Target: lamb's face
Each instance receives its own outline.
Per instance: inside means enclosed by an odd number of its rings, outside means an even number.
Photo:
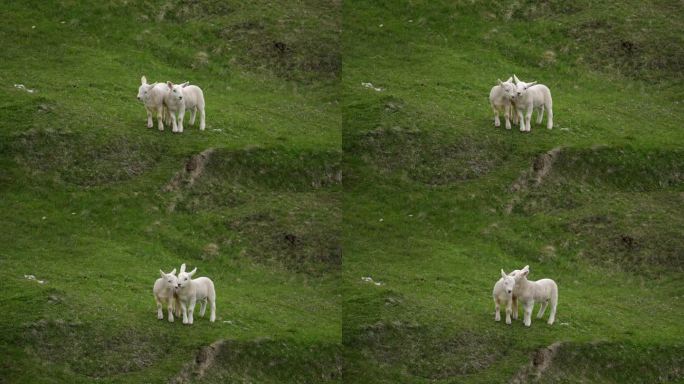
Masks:
[[[143,101],[147,99],[149,91],[154,87],[154,84],[143,84],[139,87],[139,91],[137,97],[138,101]]]
[[[171,274],[167,274],[165,278],[165,283],[169,289],[174,289],[177,287],[178,281],[177,277],[175,275]]]
[[[536,84],[537,83],[536,81],[528,83],[523,82],[519,81],[516,85],[516,89],[514,97],[511,100],[515,101],[517,99],[523,98],[527,92],[529,88]]]
[[[517,89],[515,85],[515,84],[508,82],[504,82],[500,84],[500,85],[504,92],[507,98],[513,100],[517,93]]]
[[[511,295],[515,287],[515,279],[512,275],[507,275],[503,277],[503,285],[506,293]]]
[[[183,98],[183,89],[182,85],[174,84],[168,81],[167,85],[169,89],[169,94],[173,100],[177,101],[178,102],[182,102]]]
[[[190,282],[191,280],[191,278],[188,273],[187,273],[184,272],[179,274],[177,282],[177,287],[180,288],[186,287]]]

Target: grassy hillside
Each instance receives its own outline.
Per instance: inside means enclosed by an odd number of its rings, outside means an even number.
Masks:
[[[109,2],[41,1],[4,2],[5,21],[0,28],[2,70],[0,74],[0,278],[3,282],[2,315],[0,322],[0,383],[106,382],[167,383],[193,361],[200,348],[221,339],[231,346],[227,360],[217,355],[213,373],[200,380],[193,370],[185,377],[191,381],[224,382],[228,377],[238,381],[281,382],[286,375],[292,382],[333,381],[339,377],[340,309],[340,109],[338,103],[340,6],[335,2],[113,1]],[[151,288],[161,269],[169,271],[184,262],[215,281],[218,295],[216,324],[197,317],[193,327],[157,320]],[[145,111],[135,98],[142,74],[152,81],[189,81],[203,88],[207,103],[207,130],[188,126],[182,135],[145,128]],[[191,184],[183,172],[193,155],[214,148],[200,176]],[[168,185],[180,171],[178,185]],[[14,86],[22,83],[31,93]],[[278,366],[278,372],[262,368]]]
[[[345,381],[357,383],[499,383],[533,378],[540,367],[526,368],[531,361],[548,364],[538,382],[571,383],[682,382],[684,335],[678,308],[682,297],[684,184],[682,70],[684,55],[681,31],[684,8],[676,1],[572,2],[551,1],[483,2],[376,2],[346,1],[343,14],[343,102],[344,196],[343,341],[345,348]],[[518,320],[511,326],[494,322],[491,290],[502,267],[507,271],[531,265],[530,279],[555,278],[560,288],[560,301],[555,325],[534,319],[529,330]],[[554,130],[535,125],[529,134],[494,127],[487,98],[490,86],[514,73],[522,79],[548,85],[554,97]],[[540,155],[560,147],[546,177],[538,184],[528,175],[545,164]],[[546,347],[558,342],[551,359],[538,358]],[[377,90],[361,85],[370,81]],[[378,285],[361,279],[370,276]]]

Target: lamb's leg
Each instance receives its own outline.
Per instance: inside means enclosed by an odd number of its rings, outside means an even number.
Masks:
[[[529,132],[531,131],[531,123],[533,108],[529,108],[526,113],[525,119],[525,123],[526,131]]]
[[[175,301],[172,296],[171,299],[170,297],[167,304],[168,320],[170,322],[174,322],[174,318],[173,313],[175,309]]]
[[[499,115],[499,111],[497,107],[492,106],[492,109],[494,113],[494,121],[495,127],[499,127],[501,125]]]
[[[181,133],[183,132],[183,124],[185,112],[185,108],[186,107],[182,106],[181,107],[178,114],[178,132]]]
[[[524,315],[524,325],[528,327],[531,326],[531,317],[533,309],[534,303],[533,299],[529,301],[523,303]]]
[[[191,109],[191,112],[190,125],[194,126],[195,122],[196,115],[197,109],[197,107],[195,107]]]
[[[205,130],[205,110],[203,105],[200,109],[200,130]]]
[[[500,305],[498,300],[496,299],[494,299],[495,305],[495,321],[497,321],[497,322],[501,320],[500,313]]]
[[[520,125],[520,130],[521,132],[525,132],[526,128],[525,127],[525,121],[522,110],[518,110],[518,118]]]
[[[547,322],[547,324],[551,325],[554,323],[555,319],[556,312],[558,300],[558,294],[557,289],[552,295],[550,300],[551,302],[551,308],[549,318]]]
[[[547,107],[546,105],[547,113],[547,127],[548,129],[552,129],[553,127],[553,117],[552,104],[550,103],[548,103]]]
[[[183,324],[188,324],[188,315],[187,306],[185,302],[183,301],[181,301],[181,307],[183,319]]]
[[[157,111],[158,128],[160,132],[164,130],[163,115],[163,108],[158,110]]]
[[[516,320],[518,319],[518,314],[519,310],[518,309],[518,301],[516,296],[513,296],[512,299],[512,318]]]
[[[172,127],[172,132],[176,133],[178,130],[176,116],[175,112],[171,112],[170,110],[170,115]]]
[[[215,322],[216,316],[216,307],[215,298],[210,300],[211,310],[210,318],[210,322]]]
[[[506,324],[510,325],[511,323],[512,304],[512,300],[509,299],[506,305]]]
[[[539,111],[537,117],[536,124],[541,124],[542,122],[543,117],[544,113],[544,105],[542,105],[539,109]]]
[[[200,310],[200,316],[203,317],[204,317],[206,309],[207,304],[207,300],[206,298],[202,300],[200,304],[201,305]]]
[[[153,125],[152,111],[150,111],[150,109],[146,107],[147,117],[147,126],[148,128],[152,128],[154,124]]]
[[[188,324],[193,324],[193,316],[194,310],[196,303],[196,299],[194,298],[193,297],[190,301],[188,311]]]
[[[162,304],[159,299],[155,297],[155,299],[157,307],[157,316],[159,320],[163,319],[164,317],[162,308]]]
[[[540,319],[542,318],[547,306],[548,306],[548,301],[545,301],[541,303],[540,308],[538,313],[537,318]]]
[[[505,118],[505,128],[508,130],[512,129],[511,128],[511,124],[510,120],[511,116],[511,111],[512,109],[510,105],[509,105],[505,106],[504,116]]]

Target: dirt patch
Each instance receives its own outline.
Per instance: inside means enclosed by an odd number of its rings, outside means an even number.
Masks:
[[[341,70],[341,59],[339,47],[340,31],[339,21],[334,17],[340,13],[340,6],[331,2],[326,11],[316,12],[304,12],[296,15],[284,15],[276,22],[265,19],[256,19],[231,23],[223,23],[224,27],[216,31],[216,36],[222,43],[218,49],[227,52],[236,48],[244,51],[245,55],[236,55],[231,60],[239,65],[253,68],[266,68],[278,76],[291,80],[308,80],[325,78],[334,79],[338,78]],[[308,33],[300,20],[312,17],[316,13],[318,14],[316,33]],[[291,13],[298,13],[297,9],[290,9]],[[295,19],[299,20],[296,26],[292,24]]]
[[[191,187],[195,182],[203,173],[207,163],[214,152],[214,148],[209,148],[196,155],[193,155],[186,163],[184,168],[176,174],[168,184],[164,188],[165,191],[176,191],[183,187]]]
[[[275,263],[296,272],[318,273],[340,269],[342,260],[341,235],[340,225],[341,221],[341,212],[339,198],[332,196],[325,200],[312,196],[304,205],[292,206],[286,211],[275,209],[269,212],[262,212],[232,219],[225,225],[232,231],[237,232],[242,239],[246,240],[248,246],[242,250],[247,257],[262,263]]]
[[[532,354],[530,363],[525,365],[508,381],[512,384],[527,383],[539,383],[578,382],[584,383],[605,382],[615,383],[636,382],[652,383],[661,382],[677,382],[684,377],[684,372],[681,368],[684,363],[684,345],[680,344],[659,346],[655,345],[635,345],[627,343],[594,342],[581,344],[569,342],[556,342],[549,346],[539,349]]]
[[[447,185],[481,177],[489,173],[508,159],[509,150],[506,143],[496,139],[465,136],[454,138],[438,132],[425,132],[420,130],[396,127],[387,129],[378,129],[364,133],[353,139],[355,143],[350,146],[351,152],[358,153],[360,158],[380,172],[386,174],[394,174],[400,177],[405,176],[415,181],[434,186]],[[386,108],[396,108],[395,104]]]
[[[163,148],[157,144],[145,141],[139,137],[125,136],[118,136],[102,141],[93,135],[85,135],[49,130],[31,130],[17,136],[10,145],[10,150],[14,155],[15,161],[34,175],[54,174],[56,180],[82,186],[95,186],[112,184],[125,181],[141,175],[156,165],[160,159]]]
[[[675,194],[667,193],[648,199],[641,199],[625,211],[621,208],[603,207],[597,209],[612,209],[612,212],[598,212],[589,216],[568,221],[564,226],[565,230],[585,242],[583,251],[579,255],[583,258],[614,268],[645,274],[659,275],[663,272],[684,272],[684,240],[681,235],[681,230],[684,226],[684,220],[676,212],[681,212],[684,208],[684,200]]]
[[[510,214],[523,197],[530,189],[539,187],[543,182],[546,177],[551,171],[562,150],[560,146],[536,157],[533,161],[531,168],[523,172],[515,182],[511,186],[509,189],[514,195],[505,206],[504,211],[508,214]]]
[[[499,336],[464,331],[454,335],[439,335],[420,325],[396,321],[389,323],[382,322],[362,328],[352,340],[344,341],[348,345],[354,345],[368,361],[397,372],[404,372],[414,379],[442,380],[475,374],[490,367],[503,357],[507,341]]]
[[[52,320],[45,319],[25,325],[25,330],[22,340],[28,351],[43,360],[56,364],[64,365],[74,372],[94,378],[110,377],[129,372],[138,371],[156,364],[162,358],[166,349],[171,347],[174,341],[161,334],[152,334],[148,332],[141,332],[131,329],[118,333],[112,334],[110,330],[96,327],[77,321],[68,321],[60,319]]]
[[[552,363],[559,349],[563,346],[563,342],[556,342],[546,347],[536,350],[529,364],[523,367],[509,382],[511,384],[521,384],[539,380]]]
[[[250,382],[282,382],[317,383],[340,382],[342,373],[342,360],[338,345],[332,344],[320,344],[304,345],[287,341],[264,340],[250,341],[220,340],[200,349],[191,363],[186,364],[178,374],[168,382],[175,384],[183,384],[197,382],[241,382],[248,378]]]
[[[192,157],[163,189],[174,194],[169,204],[169,210],[178,210],[190,213],[238,206],[253,200],[262,194],[296,192],[311,192],[337,190],[341,188],[342,180],[342,172],[340,166],[340,153],[335,151],[323,152],[297,152],[285,149],[271,148],[250,148],[241,150],[207,150]]]

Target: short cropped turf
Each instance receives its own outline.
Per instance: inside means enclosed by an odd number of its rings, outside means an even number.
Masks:
[[[542,363],[534,356],[556,342],[558,348],[541,373],[538,382],[569,383],[682,382],[684,335],[679,308],[683,290],[684,177],[682,74],[684,58],[681,17],[684,9],[679,2],[456,1],[368,2],[345,2],[343,14],[343,281],[343,340],[345,356],[345,381],[357,383],[505,383],[521,377],[531,383]],[[517,320],[510,326],[495,322],[491,291],[501,268],[508,271],[530,265],[530,279],[553,278],[559,284],[560,297],[555,325],[533,318],[530,329]],[[514,74],[524,81],[537,81],[550,87],[554,102],[554,129],[534,124],[531,133],[495,128],[487,97],[492,86]],[[542,183],[525,177],[541,165],[540,156],[556,147],[556,157]]]

